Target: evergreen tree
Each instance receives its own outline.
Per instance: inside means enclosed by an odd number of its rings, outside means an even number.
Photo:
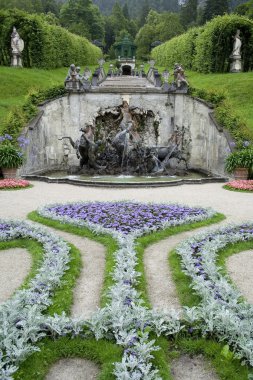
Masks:
[[[104,35],[104,23],[103,18],[99,11],[98,7],[93,4],[92,0],[68,0],[62,7],[60,13],[60,18],[61,24],[72,32],[86,37],[93,40],[98,39],[103,41]]]
[[[11,9],[15,8],[26,11],[27,12],[32,13],[34,10],[32,2],[32,0],[0,0],[0,9]]]
[[[218,15],[223,15],[224,13],[228,13],[229,9],[229,1],[227,0],[207,0],[206,3],[203,14],[203,20],[201,21],[205,22],[212,19],[213,18]]]
[[[139,26],[141,27],[146,23],[146,19],[150,11],[150,9],[149,0],[145,0],[144,5],[143,5],[139,20]]]
[[[186,4],[181,6],[180,13],[180,20],[182,25],[186,28],[190,26],[192,26],[196,24],[198,12],[198,0],[189,0]]]
[[[130,19],[128,7],[127,3],[125,3],[122,9],[123,14],[126,19]]]
[[[41,0],[41,4],[43,9],[43,12],[46,13],[50,12],[56,15],[59,15],[59,7],[56,1],[57,0]],[[37,0],[33,0],[33,2],[35,1]]]
[[[251,19],[253,19],[253,0],[251,0],[243,4],[237,6],[234,11],[235,11],[235,13],[245,16]]]

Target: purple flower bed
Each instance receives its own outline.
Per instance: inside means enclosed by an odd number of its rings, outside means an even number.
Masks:
[[[140,230],[144,228],[157,229],[162,227],[165,222],[174,222],[176,224],[189,218],[208,218],[208,213],[206,209],[198,208],[192,208],[187,206],[164,204],[143,204],[136,202],[98,202],[84,203],[80,202],[71,204],[47,206],[44,210],[49,213],[58,217],[67,217],[71,219],[82,220],[111,229],[113,229],[121,233],[126,234],[130,233],[136,230]]]

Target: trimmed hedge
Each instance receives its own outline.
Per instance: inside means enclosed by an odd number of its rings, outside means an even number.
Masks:
[[[11,34],[14,25],[16,27],[20,36],[24,40],[25,46],[22,55],[23,64],[25,67],[50,68],[67,67],[73,62],[81,66],[81,65],[97,63],[97,61],[102,55],[101,50],[97,47],[89,42],[86,38],[78,36],[69,32],[65,29],[59,26],[48,24],[41,16],[33,14],[31,15],[25,12],[14,9],[15,10],[0,11],[0,65],[4,65],[9,66],[11,61]]]
[[[151,54],[153,59],[159,64],[163,66],[173,66],[175,62],[180,62],[185,68],[205,73],[214,72],[228,72],[230,67],[229,57],[233,49],[233,37],[239,28],[241,32],[242,42],[242,58],[244,67],[244,71],[249,71],[253,69],[253,21],[238,15],[233,14],[231,15],[219,16],[213,19],[202,27],[194,28],[190,29],[187,33],[174,38],[159,46],[153,49]]]

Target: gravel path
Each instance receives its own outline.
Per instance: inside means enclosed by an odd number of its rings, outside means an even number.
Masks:
[[[219,378],[211,368],[208,362],[201,356],[191,357],[186,355],[182,355],[179,359],[173,361],[172,366],[172,374],[174,380],[218,380]]]
[[[84,359],[79,359],[75,358],[73,359],[65,359],[59,360],[56,364],[52,366],[48,374],[44,380],[93,380],[97,378],[99,371],[99,367],[92,362]]]
[[[28,251],[24,249],[20,248],[14,248],[0,251],[0,268],[1,272],[0,279],[0,304],[6,301],[14,293],[17,288],[21,286],[24,280],[29,273],[31,266],[31,257]]]
[[[80,317],[86,319],[90,317],[96,310],[99,306],[101,290],[103,284],[105,265],[105,249],[103,245],[89,239],[51,228],[50,229],[52,232],[60,236],[65,240],[71,243],[80,250],[83,265],[74,292],[74,296],[71,315],[74,317]]]
[[[253,250],[248,250],[231,256],[226,260],[226,265],[229,275],[237,286],[245,298],[249,303],[253,304],[253,279],[252,275],[253,271]]]

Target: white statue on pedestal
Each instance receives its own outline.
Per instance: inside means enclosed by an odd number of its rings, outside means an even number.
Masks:
[[[21,54],[24,48],[24,42],[20,37],[15,27],[13,27],[13,31],[11,35],[11,41],[12,55],[11,66],[18,67],[22,67],[22,63]]]
[[[232,54],[230,56],[231,63],[230,66],[230,72],[236,73],[240,73],[242,71],[242,67],[241,50],[242,42],[240,36],[240,30],[238,29],[235,36],[234,37],[234,42]]]

